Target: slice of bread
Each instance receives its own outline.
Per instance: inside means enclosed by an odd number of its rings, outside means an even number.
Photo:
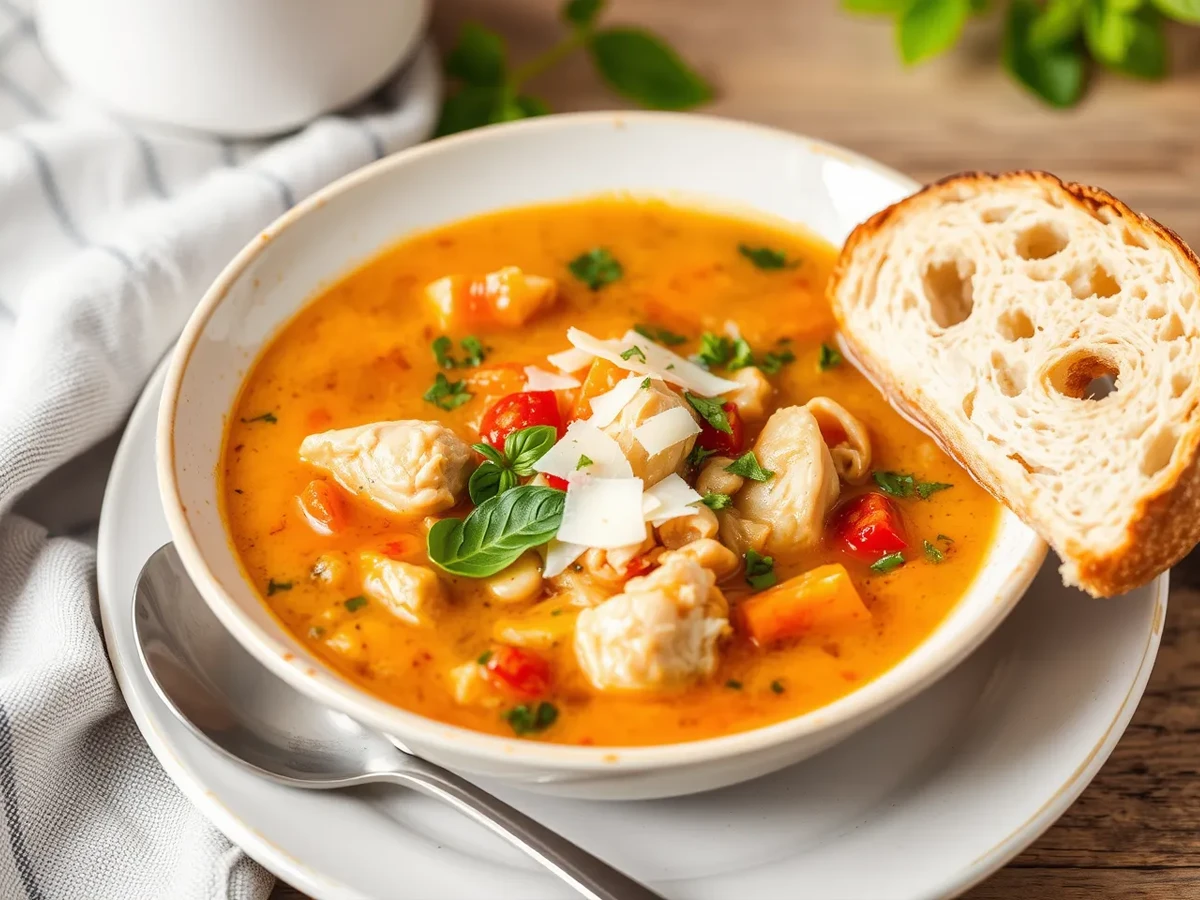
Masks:
[[[1064,580],[1100,597],[1119,594],[1147,582],[1183,557],[1200,541],[1200,261],[1176,234],[1098,189],[1067,183],[1040,171],[997,174],[966,173],[939,182],[879,213],[855,229],[843,249],[827,290],[848,351],[897,406],[923,425],[996,497],[1039,533],[1060,554]]]

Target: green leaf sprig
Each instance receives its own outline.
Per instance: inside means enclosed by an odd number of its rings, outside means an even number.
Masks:
[[[991,6],[1007,6],[1001,57],[1005,68],[1016,81],[1047,103],[1060,108],[1074,106],[1084,94],[1092,61],[1123,75],[1152,80],[1163,78],[1168,72],[1168,54],[1164,31],[1165,21],[1173,20],[1190,25],[1200,25],[1200,2],[1196,0],[1015,0],[990,5],[986,0],[841,0],[842,7],[850,12],[889,15],[895,19],[897,48],[905,65],[917,64],[950,50],[957,42],[971,16],[987,12]]]
[[[464,519],[449,518],[438,521],[427,533],[427,553],[431,561],[450,574],[473,578],[488,577],[508,567],[526,550],[545,544],[556,534],[561,523],[567,493],[552,488],[523,484],[492,497],[478,506]]]
[[[561,17],[569,32],[550,48],[519,66],[511,67],[503,37],[476,22],[466,23],[445,60],[445,71],[456,83],[445,99],[437,128],[438,136],[495,123],[543,115],[551,111],[542,99],[524,92],[526,84],[580,49],[586,51],[598,72],[614,91],[638,105],[651,109],[686,110],[710,101],[714,90],[663,39],[644,29],[629,27],[598,27],[597,21],[603,9],[604,0],[569,0],[561,7]]]
[[[533,465],[556,443],[557,433],[553,426],[542,425],[528,427],[511,432],[505,439],[503,450],[499,450],[485,443],[475,443],[472,447],[486,459],[472,474],[468,483],[468,491],[473,503],[480,504],[518,485],[518,478],[533,475]]]

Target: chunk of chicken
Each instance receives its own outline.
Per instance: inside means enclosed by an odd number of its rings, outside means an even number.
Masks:
[[[658,536],[665,548],[675,550],[694,541],[715,536],[718,532],[718,521],[715,513],[705,505],[698,505],[693,513],[667,520],[657,527]]]
[[[446,602],[444,589],[435,572],[424,566],[393,560],[383,555],[368,551],[360,554],[359,561],[363,593],[369,598],[383,605],[395,616],[408,624],[420,626],[432,625],[436,614]]]
[[[753,423],[762,419],[765,415],[768,402],[773,392],[773,387],[761,370],[753,366],[738,369],[731,377],[743,386],[731,393],[730,398],[737,408],[739,414],[744,422]]]
[[[848,483],[857,484],[865,480],[870,471],[872,457],[870,439],[865,425],[841,405],[827,397],[813,397],[805,405],[815,417],[830,450],[830,454],[839,476]]]
[[[481,276],[455,275],[445,277],[426,285],[425,294],[437,311],[443,327],[459,324],[476,324],[482,321],[509,327],[521,325],[543,310],[552,307],[557,299],[557,283],[552,279],[526,273],[516,266],[508,266]]]
[[[419,420],[398,420],[378,423],[308,435],[298,448],[301,460],[331,474],[343,488],[389,511],[415,517],[431,515],[449,509],[463,498],[475,461],[472,449],[451,431],[438,423]]]
[[[693,436],[650,457],[634,435],[634,430],[652,417],[671,409],[679,407],[686,409],[692,417],[697,418],[688,403],[679,395],[658,381],[652,381],[648,387],[637,392],[612,423],[602,430],[616,441],[629,461],[635,477],[643,478],[645,488],[649,488],[670,474],[681,473],[695,441]]]
[[[730,457],[714,456],[705,461],[696,480],[696,490],[703,495],[714,493],[729,495],[735,494],[744,485],[744,478],[725,470],[733,461]]]
[[[754,451],[760,465],[775,474],[764,482],[749,481],[736,495],[734,503],[737,511],[744,520],[771,526],[764,545],[769,554],[787,554],[813,545],[820,539],[826,515],[839,497],[838,475],[816,419],[810,410],[802,406],[791,406],[776,411],[769,419],[755,442]]]
[[[661,566],[650,574],[629,580],[624,592],[579,615],[575,632],[575,653],[581,669],[597,690],[652,691],[684,685],[712,674],[718,663],[717,642],[728,629],[728,606],[715,586],[714,574],[680,552],[663,555]]]

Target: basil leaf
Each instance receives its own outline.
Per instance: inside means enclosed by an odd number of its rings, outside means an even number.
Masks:
[[[725,682],[725,688],[736,690],[742,690],[744,686],[740,680],[734,679],[730,679]]]
[[[645,30],[629,28],[613,28],[596,32],[587,46],[594,62],[602,76],[614,90],[637,103],[651,109],[682,110],[691,108],[711,100],[712,88],[696,73],[662,40]]]
[[[435,136],[443,136],[487,125],[492,121],[493,112],[502,99],[502,92],[500,88],[467,85],[450,94],[443,103],[438,123],[435,132]]]
[[[798,265],[798,261],[789,262],[783,252],[766,247],[755,248],[744,244],[738,244],[739,252],[761,270],[779,270],[789,268],[793,268]]]
[[[1131,36],[1124,56],[1121,60],[1108,63],[1115,71],[1138,78],[1157,80],[1166,76],[1168,65],[1168,53],[1161,15],[1150,9],[1141,9],[1129,17]]]
[[[1178,21],[1190,24],[1200,24],[1200,0],[1151,0],[1152,5],[1165,15]]]
[[[506,53],[503,40],[499,35],[475,22],[466,22],[460,30],[457,43],[446,56],[445,70],[448,75],[455,77],[472,86],[498,87],[505,81]]]
[[[885,574],[903,565],[906,561],[902,552],[897,551],[886,555],[870,565],[869,568],[873,571],[880,574]]]
[[[747,341],[740,337],[734,340],[732,347],[732,355],[728,367],[731,370],[735,370],[748,367],[754,365],[754,361],[752,349]]]
[[[752,549],[748,549],[744,555],[746,569],[745,580],[756,590],[762,590],[773,585],[777,582],[777,577],[774,571],[774,561],[772,556],[762,556]]]
[[[897,37],[901,58],[906,65],[916,64],[944,52],[954,45],[960,36],[971,11],[969,0],[915,0],[903,12],[898,23]]]
[[[717,511],[729,507],[732,503],[732,499],[729,495],[718,493],[708,493],[703,496],[702,500],[703,504],[712,510]]]
[[[776,679],[770,683],[770,690],[776,694],[781,694],[785,692],[785,688],[783,684],[780,680]]]
[[[725,471],[758,482],[764,482],[772,478],[775,472],[762,468],[752,450],[747,452],[730,464],[725,467]]]
[[[487,663],[492,657],[494,655],[492,650],[489,649],[484,651],[477,657],[476,662],[480,665],[486,665]]]
[[[517,476],[511,469],[491,461],[484,461],[471,475],[468,484],[468,491],[472,502],[478,505],[516,486],[517,482]]]
[[[623,267],[605,248],[593,248],[572,260],[568,265],[569,272],[595,292],[604,286],[620,279],[623,274]]]
[[[924,552],[928,560],[934,564],[940,564],[945,558],[945,554],[930,542],[926,539],[923,543]]]
[[[562,9],[562,16],[565,22],[576,26],[585,27],[594,23],[604,4],[604,0],[567,0]]]
[[[727,363],[733,352],[733,344],[729,337],[709,332],[702,332],[700,340],[700,347],[695,358],[707,368],[722,367]]]
[[[1092,55],[1099,61],[1115,66],[1124,61],[1134,40],[1135,25],[1133,16],[1109,2],[1098,2],[1094,0],[1086,5],[1083,16],[1083,32],[1086,44]]]
[[[918,495],[922,500],[926,500],[933,494],[953,487],[953,485],[948,483],[928,482],[921,482],[916,485],[916,491]]]
[[[540,98],[529,95],[518,95],[514,101],[517,107],[524,113],[524,117],[537,117],[547,115],[551,112],[550,108],[546,102]]]
[[[490,445],[482,442],[471,445],[473,448],[487,459],[501,466],[506,465],[507,462],[503,453]]]
[[[441,520],[430,529],[427,538],[427,550],[430,560],[447,572],[468,577],[481,578],[495,574],[511,564],[526,550],[548,542],[556,533],[561,522],[566,495],[562,490],[524,484],[503,492],[479,505],[464,520],[449,518]]]
[[[423,395],[423,399],[446,411],[450,411],[469,401],[473,396],[462,381],[450,382],[443,373],[438,372],[434,383]]]
[[[1028,39],[1030,47],[1036,50],[1045,51],[1076,38],[1082,26],[1082,17],[1085,0],[1049,0],[1029,28]]]
[[[905,474],[889,471],[874,471],[873,479],[883,492],[895,497],[904,498],[911,496],[915,489],[915,478],[910,474]]]
[[[843,361],[843,357],[839,350],[824,343],[822,343],[820,347],[818,362],[819,370],[825,371],[839,366]]]
[[[622,351],[620,355],[622,359],[627,361],[634,357],[639,361],[644,363],[646,359],[643,351],[637,345],[633,345],[624,351]]]
[[[685,391],[684,396],[686,400],[704,420],[716,430],[726,434],[732,434],[732,430],[726,413],[723,408],[723,403],[720,399],[714,400],[698,396]]]
[[[540,425],[527,427],[510,433],[505,441],[504,454],[513,470],[518,476],[527,476],[533,473],[532,466],[553,446],[557,439],[557,431],[553,426]]]
[[[1006,25],[1002,54],[1005,67],[1015,79],[1050,104],[1057,107],[1068,107],[1074,105],[1082,95],[1085,81],[1085,60],[1077,42],[1072,41],[1052,48],[1043,48],[1032,45],[1029,32],[1041,12],[1037,0],[1012,0]]]

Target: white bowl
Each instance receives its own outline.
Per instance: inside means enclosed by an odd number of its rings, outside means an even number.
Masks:
[[[752,731],[682,744],[629,748],[564,746],[488,735],[430,720],[380,700],[331,671],[276,622],[242,572],[219,512],[217,479],[225,420],[244,377],[262,347],[316,291],[404,235],[489,210],[616,191],[680,198],[703,196],[711,203],[757,210],[801,223],[834,244],[840,244],[855,224],[914,189],[914,183],[876,163],[833,146],[781,131],[707,117],[656,113],[602,113],[547,117],[483,129],[409,149],[349,175],[292,209],[243,250],[206,293],[185,329],[171,364],[158,421],[158,472],[167,521],[186,567],[216,615],[257,658],[300,691],[398,739],[421,754],[454,768],[561,795],[614,799],[666,796],[715,788],[768,773],[827,748],[921,690],[969,654],[1013,608],[1044,559],[1046,546],[1010,513],[1004,513],[994,544],[970,590],[932,635],[898,665],[854,692],[816,711]]]

